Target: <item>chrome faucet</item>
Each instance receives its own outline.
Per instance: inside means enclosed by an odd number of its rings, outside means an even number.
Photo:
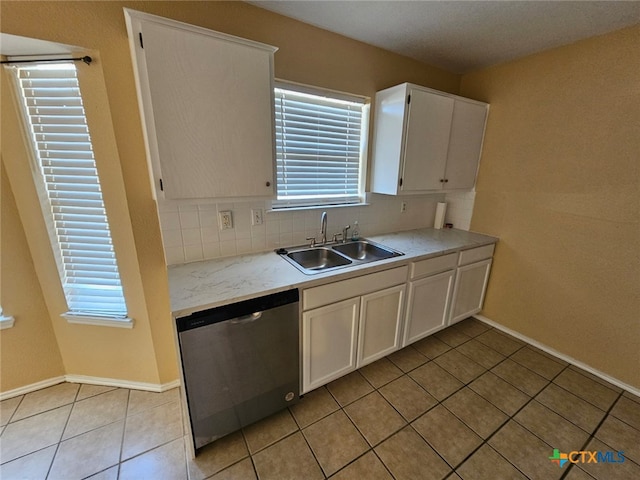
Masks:
[[[327,215],[326,211],[322,213],[321,218],[321,231],[320,229],[321,238],[320,240],[321,244],[325,244],[326,242],[327,219]]]

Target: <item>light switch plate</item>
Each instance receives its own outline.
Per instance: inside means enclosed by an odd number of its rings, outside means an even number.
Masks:
[[[262,225],[263,223],[263,210],[261,209],[252,209],[251,214],[252,212],[252,225],[256,226],[257,225]]]

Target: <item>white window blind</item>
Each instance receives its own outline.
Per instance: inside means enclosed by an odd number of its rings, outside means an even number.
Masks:
[[[322,95],[315,95],[276,87],[275,92],[277,200],[273,206],[312,205],[352,203],[361,201],[361,169],[363,149],[362,140],[364,102],[347,101]]]
[[[31,136],[32,143],[47,201],[41,201],[50,232],[51,239],[70,315],[125,318],[127,311],[106,214],[76,71],[74,63],[12,67],[16,75],[24,114]]]
[[[8,315],[4,315],[3,310],[1,304],[0,306],[0,329],[4,329],[13,327],[15,320],[12,316]]]

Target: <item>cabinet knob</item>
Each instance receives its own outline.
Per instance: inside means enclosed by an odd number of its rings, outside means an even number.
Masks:
[[[446,181],[443,179],[438,180],[441,182],[439,183],[443,183]]]
[[[448,183],[449,180],[448,179],[444,179],[444,182],[447,183]]]
[[[270,187],[271,186],[271,182],[269,181],[266,182],[266,187]]]

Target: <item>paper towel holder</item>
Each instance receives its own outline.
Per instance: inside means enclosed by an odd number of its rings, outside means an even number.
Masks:
[[[445,216],[447,204],[444,202],[438,202],[437,204],[434,222],[434,229],[442,229],[444,225],[445,221]]]

